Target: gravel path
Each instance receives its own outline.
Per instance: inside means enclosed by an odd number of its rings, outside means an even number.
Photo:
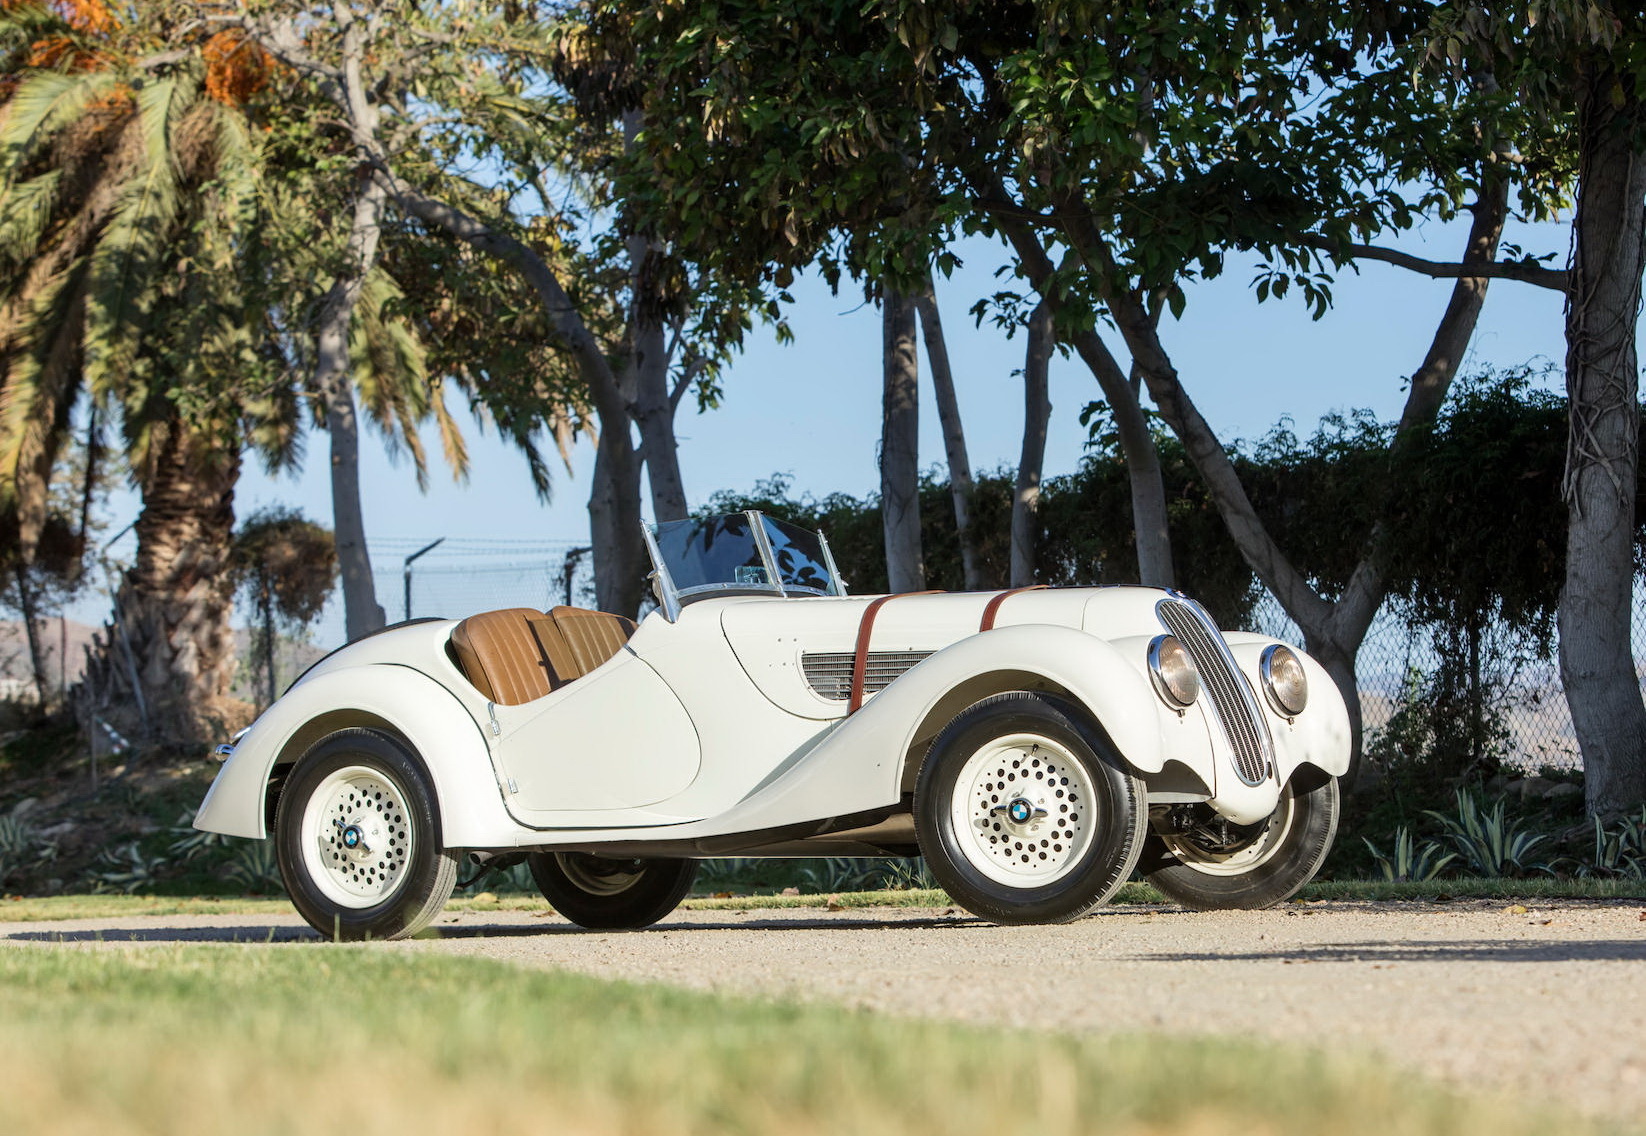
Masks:
[[[836,1002],[888,1012],[1053,1029],[1265,1036],[1343,1049],[1365,1049],[1455,1083],[1559,1099],[1586,1112],[1638,1121],[1646,1112],[1646,905],[1630,901],[1561,901],[1524,908],[1494,900],[1440,904],[1317,902],[1262,912],[1191,913],[1169,908],[1116,907],[1070,926],[1007,928],[978,922],[957,911],[899,909],[683,911],[644,933],[584,932],[555,917],[511,912],[446,914],[438,924],[442,937],[385,948],[458,954],[741,994],[765,993]],[[205,941],[316,942],[296,917],[177,916],[0,925],[0,942],[111,946]]]

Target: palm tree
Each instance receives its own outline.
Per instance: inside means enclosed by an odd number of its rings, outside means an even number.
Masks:
[[[77,402],[89,401],[120,430],[133,481],[142,496],[136,563],[125,575],[87,677],[98,702],[132,709],[153,735],[181,739],[207,738],[244,713],[224,698],[234,665],[228,565],[234,489],[248,432],[275,464],[294,458],[296,403],[280,391],[278,364],[240,267],[257,246],[257,181],[262,155],[246,105],[268,75],[262,55],[218,38],[210,51],[177,50],[165,39],[174,6],[148,3],[114,12],[100,0],[74,0],[49,7],[14,0],[0,16],[5,81],[0,106],[0,472],[0,506],[17,512],[20,552],[28,558],[38,539],[49,475]]]

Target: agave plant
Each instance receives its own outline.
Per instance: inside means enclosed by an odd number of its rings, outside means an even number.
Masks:
[[[1575,874],[1582,876],[1593,876],[1639,880],[1646,877],[1646,806],[1637,816],[1620,818],[1615,830],[1607,829],[1598,816],[1593,818],[1594,834],[1594,850],[1590,862],[1575,864]]]
[[[1455,793],[1456,811],[1453,815],[1429,809],[1424,812],[1443,826],[1469,874],[1486,878],[1521,877],[1535,871],[1549,871],[1547,863],[1530,861],[1532,853],[1549,839],[1548,835],[1530,831],[1524,819],[1506,817],[1506,801],[1500,797],[1488,811],[1474,794],[1459,790]]]
[[[1375,860],[1384,879],[1393,882],[1421,882],[1434,879],[1460,855],[1457,851],[1447,852],[1439,842],[1429,839],[1417,844],[1410,829],[1403,825],[1396,830],[1392,856],[1386,856],[1370,839],[1361,838]]]

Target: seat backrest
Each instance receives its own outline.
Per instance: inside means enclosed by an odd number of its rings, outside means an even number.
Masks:
[[[561,605],[550,609],[548,616],[559,633],[565,649],[565,658],[557,657],[557,651],[550,654],[551,665],[563,682],[581,677],[608,661],[624,646],[637,627],[634,622],[619,615]]]
[[[530,621],[545,619],[539,611],[526,608],[511,608],[477,614],[462,620],[453,630],[451,643],[461,669],[472,684],[491,701],[503,705],[518,705],[546,695],[559,683]]]
[[[461,669],[470,682],[491,701],[501,705],[517,705],[535,700],[599,667],[619,651],[636,628],[632,621],[607,613],[558,605],[546,614],[527,608],[512,608],[477,614],[461,621],[453,630],[451,643]]]

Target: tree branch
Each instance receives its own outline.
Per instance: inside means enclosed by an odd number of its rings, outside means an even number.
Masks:
[[[1553,269],[1528,261],[1473,263],[1435,262],[1393,249],[1354,243],[1344,244],[1316,234],[1306,234],[1292,239],[1300,245],[1353,259],[1381,261],[1437,279],[1482,278],[1510,279],[1561,292],[1568,288],[1568,272],[1563,269]]]

